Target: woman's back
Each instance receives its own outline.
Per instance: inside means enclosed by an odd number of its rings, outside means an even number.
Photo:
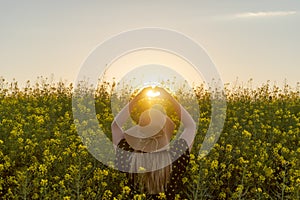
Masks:
[[[185,108],[180,105],[167,91],[162,88],[155,88],[155,91],[160,94],[159,98],[170,101],[179,120],[181,121],[184,128],[181,133],[177,133],[179,137],[173,138],[175,131],[175,123],[167,114],[163,106],[155,104],[148,109],[142,111],[138,116],[138,120],[137,124],[124,131],[122,127],[125,124],[126,120],[131,118],[132,109],[140,99],[147,98],[146,93],[154,89],[144,88],[141,92],[136,95],[118,114],[115,118],[112,124],[113,142],[116,148],[116,168],[126,173],[129,180],[129,184],[131,188],[131,200],[135,194],[139,194],[143,193],[147,194],[147,199],[160,199],[156,196],[160,193],[164,193],[168,200],[174,199],[178,190],[182,183],[182,178],[189,162],[189,153],[191,149],[196,130],[195,122]]]
[[[151,164],[159,163],[162,165],[163,162],[172,163],[163,168],[152,171],[147,168],[147,172],[143,173],[142,171],[144,167],[140,166],[141,173],[128,173],[127,176],[129,180],[129,185],[131,188],[131,195],[142,193],[146,193],[147,197],[151,197],[151,199],[158,199],[157,196],[160,192],[164,192],[168,200],[169,199],[174,199],[177,189],[181,186],[182,182],[181,180],[186,170],[186,167],[189,162],[189,149],[187,144],[184,139],[178,139],[171,144],[170,149],[160,153],[156,154],[146,154],[145,159],[148,159],[146,163],[153,163]],[[118,145],[117,153],[116,166],[119,170],[127,172],[131,170],[134,163],[132,157],[134,150],[126,141],[124,138]],[[162,160],[167,158],[161,155],[165,153],[169,155],[170,161]],[[163,188],[159,188],[156,186],[163,186]],[[151,160],[150,156],[156,160]],[[169,171],[169,176],[165,174]],[[158,156],[158,158],[154,158],[153,156]],[[141,152],[140,155],[145,154]]]

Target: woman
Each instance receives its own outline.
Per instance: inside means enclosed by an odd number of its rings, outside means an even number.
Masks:
[[[155,94],[159,94],[159,98],[170,101],[174,107],[176,113],[183,124],[184,130],[174,142],[170,142],[174,131],[174,122],[166,115],[162,106],[158,105],[153,106],[140,114],[138,124],[124,131],[122,127],[129,117],[132,110],[139,100],[146,98],[147,91],[151,91],[151,88],[145,88],[132,100],[125,106],[115,118],[112,124],[112,129],[113,143],[116,148],[116,165],[118,169],[127,173],[129,179],[129,183],[131,187],[132,195],[140,193],[146,193],[152,199],[158,199],[158,194],[164,192],[167,199],[174,199],[179,185],[180,185],[183,174],[189,161],[189,155],[196,131],[196,126],[191,116],[167,91],[162,88],[154,88]]]

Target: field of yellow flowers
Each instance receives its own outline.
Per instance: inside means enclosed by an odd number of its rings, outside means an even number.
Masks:
[[[211,109],[209,92],[200,87],[194,89],[198,100],[200,113],[198,133],[196,138],[187,172],[182,180],[182,190],[178,192],[176,199],[300,199],[300,99],[299,84],[295,90],[286,85],[282,88],[267,83],[256,89],[237,87],[227,91],[227,106],[226,119],[222,134],[210,153],[205,157],[198,156],[197,151],[200,147],[210,122]],[[95,159],[87,150],[78,135],[73,121],[72,106],[72,100],[73,90],[72,86],[61,83],[51,83],[45,79],[34,84],[27,83],[21,90],[16,82],[9,83],[1,78],[0,83],[0,199],[127,199],[130,192],[125,175],[118,171],[107,167]],[[97,91],[96,106],[100,123],[105,131],[110,134],[110,124],[113,119],[110,108],[110,94],[107,89],[112,86],[106,83]],[[144,194],[136,194],[134,199],[146,199]],[[161,194],[162,200],[165,195]]]

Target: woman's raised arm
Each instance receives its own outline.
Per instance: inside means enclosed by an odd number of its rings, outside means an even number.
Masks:
[[[126,104],[123,108],[117,115],[114,119],[111,125],[112,134],[112,138],[115,149],[116,147],[120,141],[124,138],[124,130],[121,128],[130,116],[130,111],[131,111],[133,106],[137,104],[135,103],[142,98],[143,98],[144,93],[143,91],[148,89],[149,88],[145,88],[135,96],[130,102]]]
[[[181,122],[183,123],[184,129],[181,135],[180,134],[180,138],[184,139],[187,143],[189,147],[189,150],[191,150],[196,132],[196,125],[193,119],[186,109],[169,93],[164,89],[163,88],[159,88],[157,89],[161,94],[163,96],[171,101],[178,116]]]
[[[118,144],[124,137],[124,132],[122,128],[123,124],[126,122],[130,115],[129,108],[129,102],[117,115],[114,119],[111,125],[112,135],[112,139],[115,149]]]

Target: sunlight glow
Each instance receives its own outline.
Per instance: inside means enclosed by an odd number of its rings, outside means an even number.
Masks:
[[[160,92],[158,91],[149,90],[147,93],[147,96],[150,97],[156,97],[160,95]]]

